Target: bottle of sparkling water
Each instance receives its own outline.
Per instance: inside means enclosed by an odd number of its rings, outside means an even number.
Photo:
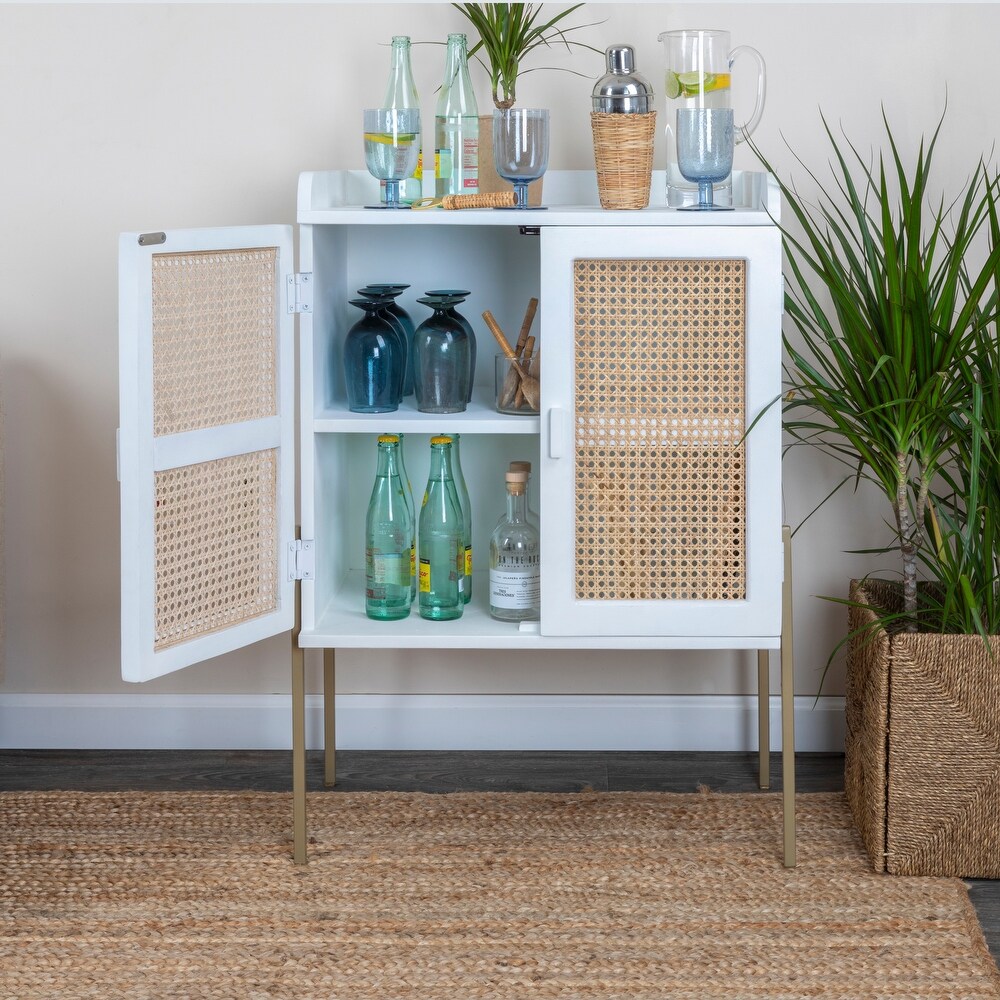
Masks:
[[[505,476],[507,495],[506,515],[494,530],[490,542],[490,616],[500,621],[513,622],[538,619],[540,615],[540,545],[539,532],[527,519],[527,475],[523,472],[508,472]]]
[[[418,545],[419,575],[418,604],[420,617],[432,620],[449,620],[461,617],[464,609],[463,593],[465,577],[462,511],[455,487],[452,468],[452,439],[444,434],[431,438],[431,461],[430,472],[419,518]]]
[[[419,100],[411,68],[410,55],[411,42],[409,36],[393,36],[392,42],[390,75],[384,100],[382,106],[391,109],[410,108],[419,110]],[[410,203],[422,197],[422,173],[423,159],[422,148],[414,174],[400,182],[400,201]],[[385,181],[380,182],[381,200],[385,202]]]
[[[473,549],[472,538],[472,512],[470,496],[462,468],[460,454],[460,434],[451,434],[452,443],[452,469],[454,482],[463,517],[463,538],[465,577],[463,596],[464,603],[468,604],[472,596]]]
[[[410,478],[406,469],[405,458],[404,435],[399,433],[398,460],[398,468],[405,498],[410,515],[411,524],[410,559],[411,588],[410,595],[411,604],[416,598],[417,584],[416,537],[417,521]]]
[[[366,615],[376,620],[395,620],[408,617],[411,605],[410,550],[412,535],[412,514],[406,502],[398,465],[398,435],[384,434],[378,438],[378,466],[366,518]]]
[[[479,188],[479,158],[478,109],[467,63],[466,36],[462,34],[448,34],[445,73],[436,108],[435,125],[435,198],[447,195],[477,193]]]

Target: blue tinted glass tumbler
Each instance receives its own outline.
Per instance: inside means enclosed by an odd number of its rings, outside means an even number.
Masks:
[[[364,310],[365,316],[351,327],[345,339],[343,353],[343,364],[349,410],[353,412],[378,413],[395,411],[398,407],[402,385],[404,358],[399,348],[397,331],[380,313],[387,301],[383,299],[353,299],[350,304]]]
[[[420,151],[420,111],[415,108],[380,108],[363,110],[365,165],[375,178],[385,182],[385,204],[365,206],[369,208],[410,209],[409,205],[400,202],[400,182],[411,175],[416,168]]]
[[[731,210],[730,206],[715,205],[713,198],[713,183],[720,183],[728,177],[732,170],[734,151],[733,109],[729,108],[689,108],[677,110],[677,167],[685,179],[698,184],[698,201],[695,205],[681,206],[681,210],[720,211]]]
[[[393,300],[387,309],[402,325],[405,332],[406,346],[407,351],[403,390],[403,397],[413,395],[413,338],[415,330],[415,324],[410,315],[396,300],[400,294],[411,286],[407,284],[389,283],[366,284],[363,295],[373,291]]]
[[[499,176],[513,184],[516,202],[515,208],[528,209],[528,185],[543,175],[547,167],[549,151],[549,111],[544,109],[513,108],[495,110],[493,120],[494,166]]]
[[[417,301],[434,309],[433,315],[419,325],[414,336],[414,386],[418,411],[434,413],[452,413],[466,411],[471,373],[470,366],[470,343],[467,331],[461,321],[448,311],[459,301],[454,297],[420,297]]]
[[[475,378],[477,359],[477,341],[473,327],[466,317],[457,311],[456,306],[462,303],[471,294],[468,290],[452,289],[439,289],[425,292],[427,298],[449,297],[454,299],[454,304],[450,306],[447,311],[449,315],[454,316],[465,328],[469,338],[470,354],[470,374],[468,394],[468,401],[471,402]]]

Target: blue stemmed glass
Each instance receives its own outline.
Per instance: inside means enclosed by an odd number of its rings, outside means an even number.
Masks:
[[[686,108],[677,110],[677,145],[678,169],[685,179],[698,184],[699,199],[697,204],[682,206],[680,210],[706,211],[729,211],[731,207],[713,204],[713,184],[721,182],[731,173],[734,153],[733,109],[729,108]]]
[[[386,204],[367,208],[408,209],[410,205],[401,203],[399,197],[401,181],[412,174],[417,165],[420,149],[420,109],[407,108],[399,109],[380,108],[363,110],[365,159],[368,170],[376,178],[385,182]]]
[[[547,167],[549,151],[549,112],[545,109],[513,108],[494,110],[493,125],[494,165],[498,175],[513,184],[516,202],[515,208],[528,209],[528,184],[543,175]]]

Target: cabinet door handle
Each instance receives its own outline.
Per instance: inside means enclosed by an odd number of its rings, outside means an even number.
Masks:
[[[563,457],[565,452],[566,422],[566,415],[564,410],[558,407],[554,407],[549,409],[549,443],[548,448],[549,458],[558,459]]]

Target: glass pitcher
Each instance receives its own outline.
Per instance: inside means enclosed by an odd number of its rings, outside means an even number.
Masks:
[[[744,141],[753,131],[759,122],[764,108],[766,72],[763,58],[756,49],[745,45],[730,48],[730,34],[726,30],[684,29],[662,32],[657,38],[664,46],[666,63],[665,90],[666,101],[665,132],[667,154],[666,167],[666,196],[668,206],[676,208],[696,204],[698,200],[698,185],[683,178],[678,167],[677,156],[677,109],[732,108],[731,86],[733,65],[740,56],[747,55],[757,64],[756,102],[750,118],[735,129],[736,143]],[[721,206],[732,206],[732,174],[722,182],[714,185],[715,201]]]

